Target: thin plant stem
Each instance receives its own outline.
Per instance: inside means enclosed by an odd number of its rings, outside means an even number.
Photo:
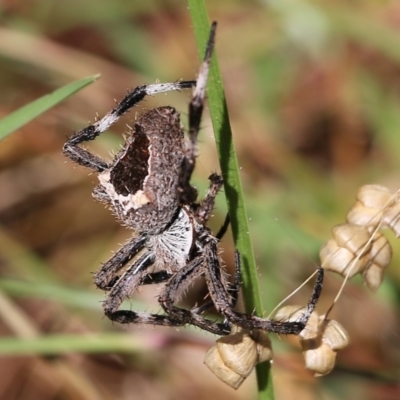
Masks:
[[[247,313],[255,313],[261,316],[263,311],[257,275],[257,270],[247,221],[248,221],[240,178],[238,163],[234,147],[227,106],[224,93],[221,76],[215,51],[211,63],[207,89],[208,101],[217,147],[222,174],[224,178],[224,187],[235,244],[240,253],[242,261],[243,296]],[[189,8],[192,19],[195,34],[200,54],[202,55],[209,35],[210,23],[203,0],[188,0]],[[259,397],[261,399],[274,400],[273,387],[269,363],[262,363],[256,366]]]

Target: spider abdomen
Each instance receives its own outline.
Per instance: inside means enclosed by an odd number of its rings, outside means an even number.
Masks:
[[[116,154],[111,167],[99,174],[100,187],[95,188],[94,197],[98,200],[107,203],[121,221],[128,226],[139,232],[160,233],[171,222],[179,205],[179,195],[178,190],[180,173],[184,156],[184,133],[181,126],[179,113],[172,107],[165,106],[153,109],[140,116],[122,149]]]

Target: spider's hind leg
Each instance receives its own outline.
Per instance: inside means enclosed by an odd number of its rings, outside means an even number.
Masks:
[[[139,236],[139,237],[131,239],[116,252],[94,275],[94,280],[95,284],[99,289],[104,290],[109,290],[113,287],[115,283],[119,278],[119,276],[115,275],[122,268],[143,248],[145,243],[147,239],[144,235]]]
[[[236,249],[235,254],[235,269],[234,282],[228,287],[228,292],[231,297],[231,307],[235,308],[237,303],[240,290],[242,282],[241,273],[241,261],[239,252]],[[211,300],[198,307],[191,309],[192,313],[201,314],[214,306],[213,300]],[[225,326],[227,332],[231,330],[231,324],[226,318],[223,323]]]
[[[129,298],[132,293],[141,285],[144,278],[147,274],[147,270],[154,262],[154,257],[151,252],[146,252],[136,260],[132,266],[128,268],[126,272],[114,283],[106,299],[103,303],[103,308],[106,316],[111,320],[123,324],[128,324],[132,323],[141,324],[146,324],[166,326],[182,326],[184,322],[174,319],[167,315],[160,315],[141,312],[137,312],[129,310],[117,310],[125,299]]]
[[[112,321],[124,324],[136,323],[137,324],[147,324],[165,326],[182,326],[188,324],[192,324],[214,333],[223,334],[229,333],[226,326],[222,324],[216,324],[190,311],[178,309],[177,307],[172,307],[172,313],[170,308],[166,307],[167,315],[161,315],[142,312],[137,312],[130,310],[117,310],[125,299],[129,298],[138,287],[145,284],[160,283],[172,278],[170,274],[165,271],[161,271],[149,274],[147,270],[155,262],[153,254],[145,251],[123,275],[114,281],[106,299],[103,304],[103,308],[106,316]],[[191,278],[192,270],[185,274],[184,281],[178,280],[178,291],[180,294],[201,271],[196,270],[197,264],[192,265],[194,273]]]
[[[204,272],[204,258],[200,256],[195,258],[188,264],[172,277],[159,297],[159,301],[165,312],[175,320],[182,321],[183,324],[190,324],[212,333],[219,335],[226,335],[230,333],[230,325],[223,323],[217,323],[204,318],[198,313],[203,310],[200,308],[189,310],[175,306],[176,301],[178,301],[190,284]]]
[[[291,322],[287,322],[265,319],[256,316],[238,312],[232,306],[230,295],[225,286],[223,274],[220,267],[215,244],[209,243],[206,247],[204,251],[207,262],[207,268],[205,273],[207,285],[209,288],[212,299],[217,310],[231,323],[239,326],[245,329],[257,329],[280,334],[299,334],[305,327],[311,314],[314,310],[320,296],[323,282],[324,270],[320,267],[318,271],[317,277],[312,294],[308,303],[306,310],[298,321]]]

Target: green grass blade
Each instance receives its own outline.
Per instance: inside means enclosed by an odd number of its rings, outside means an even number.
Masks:
[[[148,351],[151,345],[143,340],[139,340],[130,334],[122,333],[108,333],[104,334],[96,334],[84,335],[64,334],[50,335],[33,338],[19,338],[9,337],[0,339],[0,355],[29,355],[33,354],[40,355],[55,355],[69,353],[106,353],[110,352],[137,353]]]
[[[84,309],[101,311],[101,303],[104,299],[104,294],[71,288],[57,283],[35,282],[21,280],[8,278],[0,279],[0,289],[9,295],[15,297],[38,298],[47,300],[68,306]]]
[[[18,129],[54,106],[78,91],[96,80],[100,75],[94,75],[71,83],[64,86],[47,95],[44,96],[24,106],[7,116],[0,121],[0,140],[4,139],[8,135]]]
[[[215,54],[211,63],[209,80],[207,90],[209,107],[220,161],[221,169],[224,179],[224,186],[235,244],[241,255],[242,263],[243,293],[247,313],[255,311],[258,315],[262,315],[263,310],[257,276],[257,271],[247,221],[248,221],[240,178],[238,163],[234,147],[226,102],[220,72]],[[189,7],[194,27],[197,43],[202,56],[209,34],[210,24],[203,0],[188,0]],[[273,389],[269,363],[262,363],[257,366],[257,376],[260,399],[274,399]]]
[[[100,313],[102,309],[101,305],[104,300],[104,294],[81,289],[76,289],[54,282],[35,282],[9,278],[0,279],[0,288],[5,293],[13,297],[34,298],[38,298],[61,304],[66,306],[89,310],[95,310]],[[125,306],[134,308],[139,311],[145,311],[148,304],[130,299]]]

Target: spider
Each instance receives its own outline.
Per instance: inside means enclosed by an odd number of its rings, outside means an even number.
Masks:
[[[195,166],[197,142],[205,96],[205,90],[214,44],[216,25],[215,21],[211,28],[204,59],[200,69],[197,81],[182,81],[171,83],[159,83],[139,86],[131,91],[104,117],[72,135],[65,144],[63,150],[64,154],[77,164],[90,168],[98,174],[99,183],[93,191],[93,197],[109,207],[121,223],[134,231],[133,237],[104,264],[94,276],[95,285],[108,293],[102,307],[110,320],[124,324],[133,323],[172,326],[191,324],[218,335],[228,335],[233,324],[249,329],[258,329],[285,334],[297,334],[303,329],[318,300],[322,288],[323,270],[319,270],[318,278],[306,311],[298,322],[284,322],[265,319],[236,311],[235,306],[241,283],[240,258],[236,253],[236,270],[234,284],[230,286],[218,256],[218,242],[228,227],[229,216],[217,236],[213,236],[206,224],[211,215],[216,197],[223,184],[222,176],[215,173],[209,177],[210,182],[207,194],[201,201],[197,201],[197,190],[189,183]],[[193,88],[193,94],[189,106],[189,140],[185,139],[178,112],[171,106],[158,107],[139,116],[128,135],[122,148],[111,161],[104,160],[79,146],[84,142],[93,140],[106,130],[146,96],[174,90]],[[140,285],[166,283],[158,299],[166,314],[162,315],[119,309],[123,301],[133,294]],[[189,309],[178,308],[175,304],[194,280],[204,275],[212,300],[200,307]],[[202,312],[213,306],[226,319],[222,322],[214,322],[203,317]],[[127,265],[125,272],[120,271]]]

